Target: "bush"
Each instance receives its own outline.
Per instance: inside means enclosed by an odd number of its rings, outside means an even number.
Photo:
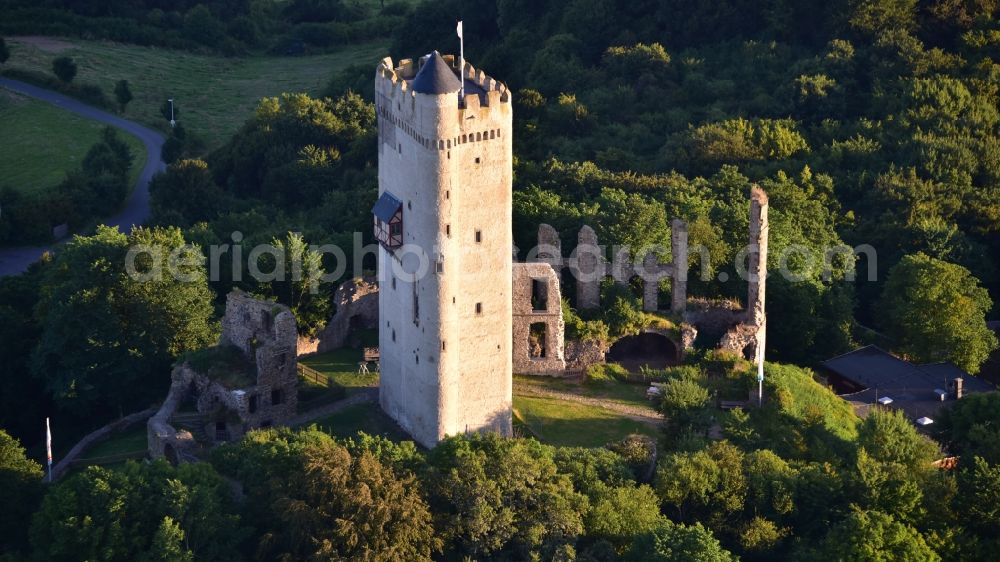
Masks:
[[[637,434],[632,434],[620,441],[608,444],[607,448],[621,456],[632,471],[635,479],[640,482],[648,482],[651,478],[655,466],[656,454],[656,443],[649,437]]]
[[[53,60],[52,65],[53,73],[64,83],[69,84],[75,77],[77,73],[77,66],[73,59],[67,56],[62,56]]]
[[[629,374],[627,370],[620,365],[613,363],[608,364],[595,364],[587,368],[585,375],[585,382],[590,383],[601,383],[626,381]]]
[[[562,301],[562,307],[565,329],[565,335],[567,339],[585,341],[592,341],[607,342],[609,339],[609,330],[607,325],[601,320],[584,320],[570,306],[568,300],[564,298]]]

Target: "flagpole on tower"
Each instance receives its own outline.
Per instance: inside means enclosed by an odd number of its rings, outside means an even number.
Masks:
[[[49,419],[47,416],[46,421],[46,444],[47,454],[48,476],[48,480],[50,484],[52,481],[52,463],[53,459],[52,450],[51,433]]]
[[[460,40],[460,51],[459,72],[459,76],[461,84],[461,90],[460,99],[464,104],[465,91],[464,60],[464,48],[463,25],[462,19],[457,22],[457,34]]]

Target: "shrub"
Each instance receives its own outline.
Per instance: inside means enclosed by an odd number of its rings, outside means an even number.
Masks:
[[[628,372],[623,366],[614,363],[609,364],[595,364],[587,368],[585,375],[585,381],[588,383],[601,383],[623,381],[627,380]]]
[[[69,84],[75,77],[77,73],[77,65],[71,57],[66,56],[62,56],[53,60],[52,65],[53,73],[64,83]]]
[[[567,299],[562,299],[562,307],[565,329],[565,335],[567,339],[586,341],[592,341],[607,342],[609,338],[609,330],[607,324],[598,319],[594,320],[585,320],[578,315],[575,310],[571,308]]]

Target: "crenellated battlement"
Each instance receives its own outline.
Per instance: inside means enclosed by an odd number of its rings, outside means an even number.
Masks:
[[[458,67],[458,61],[454,55],[447,54],[440,56],[449,66],[456,75],[460,74],[468,81],[479,88],[483,92],[467,92],[466,109],[471,109],[475,107],[491,107],[497,104],[509,104],[511,100],[510,92],[505,84],[494,79],[481,70],[477,70],[466,60],[464,67],[464,72],[460,73]],[[394,65],[391,57],[384,57],[377,67],[376,88],[382,91],[379,82],[384,81],[390,85],[388,89],[391,93],[388,97],[396,100],[396,95],[413,97],[417,94],[409,87],[409,82],[413,80],[423,63],[429,55],[425,55],[416,63],[411,59],[400,59],[398,66]],[[473,93],[477,93],[479,98],[474,107],[470,103]],[[460,102],[456,107],[463,109]]]
[[[466,81],[466,95],[464,101],[456,94],[433,95],[415,92],[412,83],[427,57],[415,62],[411,59],[403,59],[395,66],[391,58],[386,57],[378,64],[376,74],[376,108],[380,121],[380,137],[389,145],[399,145],[394,136],[400,133],[410,137],[420,146],[429,150],[446,151],[463,145],[500,139],[510,120],[511,96],[506,86],[466,62],[464,69]],[[457,77],[459,73],[457,60],[453,55],[441,55],[442,59]],[[454,106],[449,100],[454,98]]]

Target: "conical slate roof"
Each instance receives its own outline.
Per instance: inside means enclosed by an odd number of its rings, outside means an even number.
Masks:
[[[439,53],[434,50],[420,69],[411,83],[412,88],[416,93],[438,95],[457,92],[462,88],[459,79]]]

